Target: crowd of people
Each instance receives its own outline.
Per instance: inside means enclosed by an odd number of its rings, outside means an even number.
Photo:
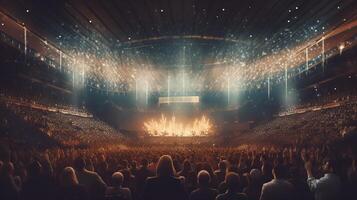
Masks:
[[[254,127],[250,135],[252,140],[269,140],[272,135],[276,135],[278,139],[285,139],[289,141],[296,139],[298,139],[304,143],[317,144],[328,140],[333,141],[342,138],[344,135],[344,129],[351,127],[356,127],[357,115],[357,100],[348,100],[350,101],[340,102],[339,106],[323,109],[319,109],[312,111],[285,116],[275,118],[264,123],[261,123]],[[284,142],[275,140],[278,142]]]
[[[170,138],[155,138],[160,141],[155,143],[145,138],[139,141],[124,141],[125,137],[104,122],[92,117],[84,117],[58,112],[52,112],[21,105],[0,101],[0,107],[4,112],[0,113],[1,138],[0,143],[0,200],[11,200],[219,200],[299,200],[303,199],[314,200],[356,199],[357,195],[357,160],[356,140],[341,145],[333,142],[344,136],[351,129],[346,129],[350,123],[357,120],[357,101],[349,99],[336,107],[276,118],[253,127],[248,134],[237,136],[223,146],[221,142],[210,146],[205,140]],[[49,141],[58,141],[57,145],[40,146],[30,142],[47,143],[38,135],[46,136]],[[11,144],[18,132],[25,145]],[[269,141],[274,141],[276,145],[266,146]],[[259,141],[264,141],[266,145],[260,145]],[[193,145],[182,145],[189,142]],[[207,138],[213,142],[215,138]],[[245,136],[251,140],[244,140]],[[178,141],[173,143],[168,140]]]
[[[209,199],[224,200],[245,199],[249,200],[306,199],[316,200],[339,199],[355,199],[357,195],[355,189],[357,185],[356,153],[353,148],[340,149],[328,145],[319,147],[257,147],[253,148],[203,147],[130,147],[116,146],[86,149],[73,149],[55,148],[44,150],[22,148],[1,148],[0,159],[0,199],[41,200],[72,200],[76,199],[103,200],[125,199],[130,200],[158,200],[162,199],[193,200]]]
[[[35,142],[49,143],[45,140],[51,140],[63,146],[90,145],[96,144],[100,145],[114,142],[122,141],[122,135],[113,128],[104,122],[92,116],[86,115],[84,111],[73,111],[76,109],[68,109],[62,106],[57,108],[63,112],[52,111],[53,107],[49,107],[44,104],[37,104],[33,107],[33,102],[13,97],[13,98],[6,97],[6,99],[0,98],[0,109],[4,111],[0,115],[0,126],[2,131],[0,134],[7,135],[12,139],[18,135],[18,139],[22,139],[29,142],[33,136]],[[22,127],[26,127],[24,131]],[[53,143],[48,144],[52,145]]]

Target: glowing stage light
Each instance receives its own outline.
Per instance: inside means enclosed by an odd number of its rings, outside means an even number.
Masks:
[[[199,103],[199,96],[169,96],[167,97],[159,97],[159,104],[163,104],[180,103]]]
[[[183,122],[179,122],[174,115],[173,117],[172,115],[171,119],[167,119],[164,115],[161,115],[161,117],[158,121],[153,119],[144,123],[144,130],[151,136],[178,136],[182,137],[203,136],[208,136],[212,131],[212,125],[209,119],[204,116],[203,116],[199,119],[195,119],[194,118],[193,123],[188,123],[184,124]]]
[[[342,52],[345,47],[344,43],[340,44],[339,49],[341,55],[342,53]]]

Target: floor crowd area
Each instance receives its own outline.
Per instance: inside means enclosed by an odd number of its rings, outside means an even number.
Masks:
[[[312,199],[355,199],[356,195],[355,187],[357,183],[356,158],[356,150],[350,147],[327,144],[319,146],[259,147],[191,147],[132,147],[118,146],[84,149],[72,149],[55,148],[43,150],[32,148],[18,148],[5,147],[1,148],[0,166],[0,193],[1,199],[129,199],[253,199]]]

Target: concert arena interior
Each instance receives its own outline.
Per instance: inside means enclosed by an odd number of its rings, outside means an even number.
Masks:
[[[0,8],[0,200],[7,200],[340,200],[357,200],[357,0],[351,0],[1,0]]]

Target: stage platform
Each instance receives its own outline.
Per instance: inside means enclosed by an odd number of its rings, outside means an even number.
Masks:
[[[161,145],[166,145],[164,144],[172,145],[176,145],[174,144],[181,145],[189,145],[193,144],[196,145],[203,144],[210,145],[214,145],[215,137],[217,136],[208,136],[188,137],[182,137],[176,136],[178,137],[172,136],[142,136],[138,138],[138,143],[146,144]]]

